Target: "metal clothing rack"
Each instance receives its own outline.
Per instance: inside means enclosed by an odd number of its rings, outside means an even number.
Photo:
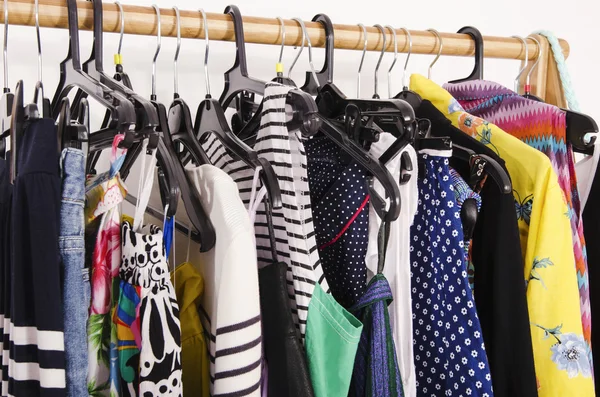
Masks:
[[[557,67],[546,38],[542,36],[535,36],[542,45],[538,46],[533,40],[528,40],[529,59],[533,60],[541,56],[539,64],[531,77],[531,93],[550,103],[566,108],[566,103]],[[243,17],[244,25],[245,41],[250,43],[281,45],[281,33],[280,20],[275,18],[257,17]],[[122,4],[125,22],[125,33],[139,35],[156,35],[157,23],[155,10],[150,6],[135,6]],[[525,60],[525,50],[522,42],[518,38],[504,37],[484,36],[484,56],[490,58]],[[68,14],[65,0],[39,0],[39,23],[41,27],[61,28],[66,29],[68,25]],[[461,56],[473,56],[475,49],[474,42],[468,34],[440,33],[443,40],[442,55]],[[345,25],[335,24],[335,48],[363,51],[364,39],[361,28],[356,25]],[[206,13],[210,40],[233,41],[235,37],[233,23],[230,16],[222,13]],[[8,0],[9,24],[35,26],[34,0]],[[180,10],[181,36],[185,38],[204,38],[204,28],[200,12]],[[427,31],[411,31],[412,43],[412,54],[438,54],[439,44],[435,35]],[[103,6],[103,31],[108,32],[119,32],[121,14],[116,4],[106,2]],[[176,37],[176,19],[174,9],[160,9],[162,36]],[[92,2],[78,1],[78,17],[80,30],[92,30],[93,24]],[[306,24],[307,32],[314,47],[323,47],[325,43],[325,31],[319,22],[309,22],[310,16],[307,16]],[[297,22],[288,19],[283,21],[286,29],[285,44],[289,46],[301,45],[302,31]],[[368,51],[381,51],[383,43],[381,32],[376,27],[367,27],[368,43]],[[398,52],[406,52],[408,48],[408,40],[402,29],[396,29]],[[391,31],[387,31],[387,51],[394,51]],[[561,39],[560,43],[566,58],[570,49],[568,43]],[[4,23],[4,6],[1,2],[0,20]]]

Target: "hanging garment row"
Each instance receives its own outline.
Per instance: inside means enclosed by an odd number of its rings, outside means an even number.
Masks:
[[[410,53],[404,66],[402,92],[378,93],[378,71],[386,46],[386,28],[397,46],[395,29],[376,25],[383,39],[372,99],[346,95],[334,83],[334,31],[331,19],[322,13],[312,18],[326,29],[326,59],[322,71],[310,70],[302,88],[285,75],[281,59],[286,30],[282,20],[282,46],[273,81],[261,81],[248,75],[242,16],[236,5],[225,8],[235,27],[236,58],[219,99],[212,98],[208,73],[209,33],[203,9],[205,96],[195,115],[179,93],[177,67],[181,38],[178,8],[173,102],[167,108],[156,96],[156,65],[161,45],[160,9],[154,5],[158,23],[150,99],[137,94],[117,55],[115,75],[103,71],[103,2],[93,0],[94,42],[91,58],[80,63],[77,0],[67,0],[70,38],[67,58],[61,64],[61,78],[52,102],[45,98],[40,66],[33,103],[25,104],[23,80],[11,93],[6,80],[1,109],[3,124],[0,157],[0,305],[2,396],[295,396],[302,397],[595,396],[593,348],[598,334],[591,325],[599,304],[589,297],[595,281],[597,212],[585,204],[594,202],[598,154],[595,121],[583,114],[550,105],[531,95],[528,83],[523,95],[483,78],[483,39],[477,28],[462,28],[475,42],[475,67],[469,77],[439,86],[430,77],[444,43],[435,29],[440,51],[425,76],[405,76]],[[188,257],[180,264],[175,257],[176,211],[181,200],[189,219]],[[164,210],[161,225],[144,222],[156,178]],[[88,96],[107,109],[101,128],[90,125]],[[312,46],[303,21],[296,18],[304,37],[294,65],[307,45],[312,69]],[[189,261],[190,240],[200,243],[198,261]],[[122,210],[124,200],[134,203],[133,218]],[[360,24],[365,40],[359,75],[368,45],[366,27]],[[110,164],[103,165],[99,154],[110,149]],[[518,77],[535,69],[537,61],[521,69]],[[134,164],[140,168],[138,181],[129,177]],[[575,165],[574,151],[589,156]],[[236,110],[230,121],[225,113],[227,108]]]

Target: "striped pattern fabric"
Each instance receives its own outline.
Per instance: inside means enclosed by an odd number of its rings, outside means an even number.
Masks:
[[[329,288],[322,269],[316,242],[308,182],[306,154],[299,131],[290,132],[287,128],[285,106],[287,93],[293,88],[274,83],[267,83],[265,93],[261,121],[254,148],[258,155],[271,163],[277,175],[282,196],[283,208],[275,210],[272,213],[278,259],[288,264],[287,282],[290,301],[295,323],[304,339],[309,304],[316,283],[320,284],[324,291],[329,292]],[[228,173],[237,184],[242,201],[247,206],[249,202],[254,172],[241,161],[232,159],[218,139],[211,134],[203,145],[213,164]],[[255,233],[259,268],[273,263],[265,206],[261,203],[256,214]]]
[[[11,282],[11,216],[12,208],[11,204],[12,200],[13,186],[10,182],[10,160],[0,159],[0,275],[1,279],[0,284],[0,351],[1,371],[2,375],[1,379],[1,395],[6,396],[8,392],[8,378],[10,323],[10,304]]]
[[[386,278],[381,274],[377,274],[370,281],[365,292],[356,304],[350,311],[364,324],[355,360],[354,368],[349,397],[403,397],[404,394],[390,322],[390,317],[388,311],[388,306],[393,300],[391,288]]]
[[[581,214],[581,206],[578,191],[572,146],[566,139],[566,114],[558,107],[522,97],[511,90],[496,83],[482,80],[475,80],[457,84],[447,84],[443,87],[462,105],[465,111],[496,125],[505,131],[548,156],[557,175],[560,186],[564,193],[569,211],[566,215],[570,217],[580,296],[580,303],[584,337],[590,348],[589,358],[591,362],[591,313],[587,264],[587,259]]]
[[[198,191],[201,202],[215,229],[218,239],[214,248],[207,252],[201,253],[199,258],[200,270],[205,281],[205,293],[202,300],[201,320],[205,330],[209,332],[209,357],[210,395],[214,397],[240,397],[244,396],[259,397],[261,393],[262,333],[257,263],[253,229],[248,213],[238,196],[236,184],[225,172],[211,165],[202,165],[193,169],[187,170],[190,183]]]

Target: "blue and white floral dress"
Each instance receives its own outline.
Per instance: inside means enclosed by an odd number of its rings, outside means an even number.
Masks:
[[[424,150],[419,153],[420,167],[424,168],[423,177],[418,180],[419,192],[418,208],[411,231],[411,274],[415,363],[417,375],[417,396],[422,397],[461,396],[493,397],[491,377],[480,324],[468,282],[461,221],[450,175],[448,159],[452,151],[440,151]]]

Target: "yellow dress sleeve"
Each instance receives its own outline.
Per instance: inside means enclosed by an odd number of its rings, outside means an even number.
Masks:
[[[595,395],[588,355],[589,351],[584,339],[579,306],[579,292],[576,274],[568,209],[555,174],[549,172],[538,177],[547,179],[547,183],[542,184],[547,190],[541,190],[532,196],[533,204],[525,258],[525,274],[535,365],[540,397],[569,396],[591,397]],[[526,222],[523,218],[518,222]]]

